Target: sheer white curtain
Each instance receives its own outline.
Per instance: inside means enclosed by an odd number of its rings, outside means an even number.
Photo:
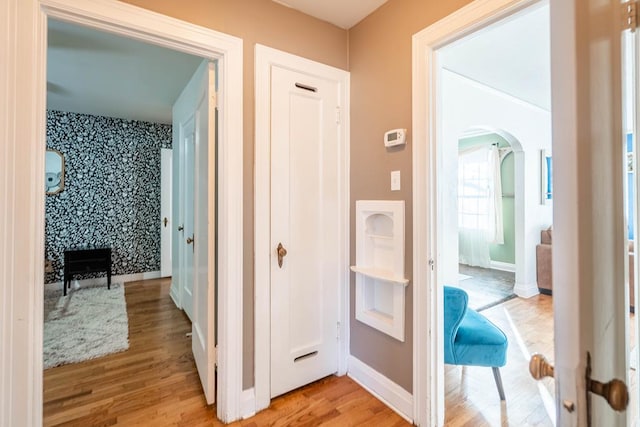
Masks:
[[[493,243],[498,244],[504,243],[503,234],[502,193],[500,167],[500,155],[497,145],[477,146],[459,152],[458,185],[459,260],[460,263],[488,268],[490,264],[489,245]]]

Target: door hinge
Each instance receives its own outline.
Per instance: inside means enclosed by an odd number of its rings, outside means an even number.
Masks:
[[[631,32],[635,32],[638,23],[637,0],[631,0],[621,4],[622,12],[622,31],[630,30]]]
[[[338,107],[340,106],[336,107],[336,124],[340,124],[341,122],[341,120],[340,107]]]
[[[435,261],[433,259],[429,259],[428,263],[429,265],[431,270],[433,271],[434,269]]]
[[[341,328],[340,327],[340,322],[337,322],[337,326],[336,337],[337,340],[340,340],[341,333],[340,332]]]
[[[218,365],[218,345],[214,346],[214,364],[217,369]]]

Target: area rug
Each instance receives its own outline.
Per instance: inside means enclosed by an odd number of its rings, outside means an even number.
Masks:
[[[45,289],[44,310],[44,369],[79,362],[126,350],[129,346],[128,333],[128,321],[123,284],[112,284],[110,290],[104,285],[72,289],[66,296],[62,296],[62,289]]]

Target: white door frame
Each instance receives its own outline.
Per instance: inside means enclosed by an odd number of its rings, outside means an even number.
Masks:
[[[1,5],[0,22],[0,87],[12,89],[3,98],[0,117],[1,146],[0,165],[3,187],[0,197],[0,228],[3,234],[0,245],[0,293],[1,297],[0,362],[0,425],[42,426],[42,370],[44,246],[44,197],[41,184],[44,178],[44,152],[45,142],[47,21],[49,17],[98,29],[219,61],[221,76],[219,154],[220,179],[219,184],[219,295],[218,418],[227,423],[239,418],[242,383],[242,258],[242,201],[243,159],[242,155],[243,123],[242,40],[237,38],[114,0],[7,0]],[[6,230],[15,230],[5,236]]]
[[[441,334],[443,327],[443,290],[437,287],[436,274],[440,263],[441,249],[438,244],[438,224],[441,220],[438,215],[437,169],[440,155],[437,144],[442,132],[436,119],[440,104],[439,82],[440,78],[436,52],[439,48],[477,30],[538,2],[538,0],[476,0],[413,36],[412,102],[413,144],[412,158],[413,180],[413,243],[414,359],[413,367],[414,421],[419,426],[444,426],[444,352]],[[429,267],[429,261],[435,262],[435,269]]]
[[[257,44],[255,51],[256,92],[255,133],[255,241],[255,267],[254,271],[255,283],[255,406],[256,412],[268,407],[270,402],[270,266],[272,251],[270,243],[270,231],[271,225],[270,210],[271,161],[270,150],[270,105],[271,67],[275,65],[292,70],[331,79],[339,83],[340,120],[341,148],[339,155],[340,178],[339,207],[341,214],[340,234],[341,248],[340,254],[342,277],[340,285],[339,316],[340,321],[338,375],[345,375],[347,368],[346,362],[349,351],[349,186],[349,108],[350,74],[346,71]]]

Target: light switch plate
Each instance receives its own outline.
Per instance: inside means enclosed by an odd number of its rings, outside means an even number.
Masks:
[[[392,171],[391,174],[391,191],[399,191],[401,188],[401,175],[399,170],[397,171]]]

